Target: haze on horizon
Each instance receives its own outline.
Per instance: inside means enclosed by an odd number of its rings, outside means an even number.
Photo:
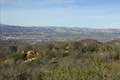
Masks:
[[[0,0],[0,23],[3,24],[15,25],[34,26],[60,26],[75,27],[79,27],[98,28],[119,28],[120,26],[120,0]]]

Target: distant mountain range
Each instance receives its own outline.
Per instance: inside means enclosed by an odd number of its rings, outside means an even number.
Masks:
[[[7,40],[12,40],[10,39],[19,40],[24,40],[28,41],[26,40],[33,41],[49,41],[53,40],[60,41],[72,40],[72,41],[76,40],[87,39],[94,39],[102,41],[106,41],[116,39],[120,39],[120,29],[101,29],[87,28],[71,27],[72,28],[64,27],[59,27],[43,26],[45,27],[40,26],[26,27],[22,26],[18,26],[8,25],[0,24],[0,39]]]

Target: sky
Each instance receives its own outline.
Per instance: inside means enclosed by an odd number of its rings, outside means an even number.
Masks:
[[[79,27],[98,28],[120,28],[120,0],[0,0],[0,23],[3,24],[15,25],[32,26],[57,26],[74,27]]]

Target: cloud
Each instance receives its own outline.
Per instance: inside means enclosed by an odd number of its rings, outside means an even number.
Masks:
[[[31,0],[0,0],[0,5],[7,5],[11,4],[9,5],[13,4],[17,4],[15,5],[20,4],[27,4],[25,5],[31,4],[35,4],[33,3],[38,4],[42,4],[43,6],[43,4],[47,5],[52,4],[57,4],[55,5],[60,4],[66,5],[71,4],[73,4],[77,1],[75,0],[33,0],[35,1]]]
[[[47,0],[50,2],[59,3],[63,3],[68,4],[75,3],[77,1],[75,0]]]
[[[1,0],[0,3],[1,5],[5,5],[12,4],[20,3],[24,0]]]
[[[47,1],[58,2],[72,2],[76,0],[49,0]]]

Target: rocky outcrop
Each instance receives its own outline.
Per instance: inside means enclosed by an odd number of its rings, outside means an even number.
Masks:
[[[25,63],[28,62],[30,62],[37,59],[39,57],[39,53],[35,52],[31,50],[32,51],[27,51],[27,53],[25,53]]]

